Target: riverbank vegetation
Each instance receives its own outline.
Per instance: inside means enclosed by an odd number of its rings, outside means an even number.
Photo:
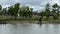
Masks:
[[[51,7],[49,3],[46,4],[45,9],[39,12],[37,11],[33,11],[33,8],[31,8],[28,6],[21,6],[21,4],[17,3],[9,7],[4,8],[3,9],[1,4],[0,6],[0,20],[11,21],[38,21],[40,17],[42,17],[42,21],[56,21],[54,20],[60,21],[60,6],[56,3],[53,5]]]

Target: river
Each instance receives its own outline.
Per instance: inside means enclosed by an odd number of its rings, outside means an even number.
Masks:
[[[0,24],[0,34],[60,34],[60,24],[44,24],[40,25],[36,24]]]

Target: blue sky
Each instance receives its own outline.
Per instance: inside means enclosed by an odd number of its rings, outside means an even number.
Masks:
[[[57,3],[59,6],[60,4],[60,0],[0,0],[0,6],[1,4],[4,8],[9,6],[12,5],[13,5],[18,2],[22,5],[28,6],[33,8],[35,10],[33,11],[39,10],[43,10],[45,7],[46,3],[48,3],[49,1],[50,5],[54,5],[52,4]]]

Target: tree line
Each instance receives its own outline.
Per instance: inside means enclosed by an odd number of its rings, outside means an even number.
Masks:
[[[41,17],[46,16],[46,20],[51,16],[53,16],[53,19],[58,19],[60,14],[60,6],[56,3],[51,6],[49,5],[51,4],[47,3],[45,9],[45,11],[40,12],[40,15],[43,16]]]
[[[0,4],[0,15],[11,16],[12,19],[14,16],[15,20],[18,16],[18,13],[20,17],[21,16],[24,18],[31,18],[32,16],[32,14],[33,8],[31,8],[27,6],[23,6],[21,7],[19,3],[16,3],[15,5],[8,7],[2,9],[2,6]]]
[[[31,18],[33,15],[33,8],[31,8],[27,6],[23,6],[21,7],[19,3],[17,3],[12,6],[4,8],[2,8],[1,4],[0,7],[0,15],[11,16],[12,19],[14,16],[15,20],[18,16],[18,13],[20,17],[21,16],[24,18]],[[43,16],[41,17],[46,16],[46,20],[47,19],[51,16],[53,16],[53,19],[58,19],[59,17],[60,7],[56,2],[53,6],[52,4],[52,9],[49,3],[47,3],[45,9],[45,11],[41,11],[38,15]]]

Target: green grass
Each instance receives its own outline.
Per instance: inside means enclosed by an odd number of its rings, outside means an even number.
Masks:
[[[34,18],[21,18],[19,19],[0,19],[0,21],[38,21],[40,19],[36,18],[32,19]]]
[[[0,21],[38,21],[40,19],[38,18],[26,18],[14,19],[8,18],[10,19],[0,19]],[[44,18],[43,17],[42,21],[56,21],[51,18],[48,18],[47,20]],[[58,21],[60,21],[60,19],[55,20]]]

